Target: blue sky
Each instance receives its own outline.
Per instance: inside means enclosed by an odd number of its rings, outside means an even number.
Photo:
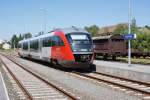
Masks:
[[[28,32],[30,32],[34,34],[42,30],[44,25],[44,12],[39,9],[43,8],[47,9],[46,18],[47,16],[47,31],[52,29],[53,28],[60,28],[69,27],[74,25],[75,26],[81,27],[88,26],[95,24],[99,26],[99,27],[117,24],[117,23],[128,22],[128,0],[0,0],[0,39],[10,39],[10,37],[14,34],[18,34]],[[150,25],[150,0],[131,0],[132,2],[132,17],[135,17],[139,26]]]

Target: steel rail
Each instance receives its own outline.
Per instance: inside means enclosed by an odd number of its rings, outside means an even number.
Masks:
[[[115,85],[128,89],[138,92],[142,93],[143,94],[150,95],[150,92],[146,91],[136,88],[129,86],[128,86],[114,82],[112,82],[112,81],[99,78],[98,78],[91,76],[81,73],[77,72],[71,72],[77,75],[91,79],[101,82],[104,82]]]
[[[13,73],[5,63],[0,57],[0,60],[5,67],[13,78],[21,89],[26,96],[29,100],[33,100],[33,98],[27,90],[26,87],[25,89],[22,83],[21,83],[15,75],[14,73],[13,75]]]
[[[22,65],[16,61],[13,60],[4,54],[1,54],[11,61],[20,67],[34,76],[44,82],[48,85],[54,88],[62,93],[67,96],[71,99],[74,100],[78,100],[76,97],[62,89],[51,83],[45,79],[38,75],[28,69],[27,69]]]
[[[101,75],[106,76],[119,79],[132,82],[142,85],[145,85],[150,87],[150,83],[139,81],[126,78],[112,75],[99,72],[92,72],[99,75]]]

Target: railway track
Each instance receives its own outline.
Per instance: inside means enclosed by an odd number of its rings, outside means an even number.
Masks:
[[[106,85],[110,85],[118,89],[121,89],[126,91],[127,93],[127,91],[131,93],[131,92],[135,94],[135,95],[139,95],[143,97],[144,99],[149,100],[150,100],[150,84],[148,83],[137,81],[124,78],[110,75],[105,74],[97,72],[87,73],[73,72],[72,74],[80,77],[96,81],[97,82],[102,82],[108,84]]]
[[[142,96],[144,100],[150,100],[150,83],[147,83],[133,80],[121,77],[109,75],[107,74],[97,72],[87,73],[72,72],[71,74],[73,74],[73,75],[88,79],[89,80],[90,78],[90,81],[93,80],[97,82],[101,82],[100,83],[102,82],[107,84],[108,85],[115,87],[115,88],[121,90],[119,89],[126,91],[128,93],[132,93],[136,95]]]
[[[49,82],[41,77],[35,73],[34,73],[27,69],[23,66],[11,59],[12,58],[5,55],[0,55],[0,59],[2,63],[8,71],[13,78],[17,84],[21,89],[23,94],[25,95],[25,99],[32,100],[40,99],[51,100],[56,100],[54,99],[61,100],[75,100],[80,99],[69,93],[66,91],[61,87],[59,87]]]

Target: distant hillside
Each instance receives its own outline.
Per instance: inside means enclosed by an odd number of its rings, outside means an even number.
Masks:
[[[118,27],[118,26],[127,27],[129,25],[126,23],[121,23],[119,24],[108,26],[103,27],[99,28],[98,35],[105,35],[114,34],[116,30]]]

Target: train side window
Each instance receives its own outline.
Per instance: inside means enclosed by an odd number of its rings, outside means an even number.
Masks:
[[[28,50],[28,42],[24,42],[23,45],[23,50]]]
[[[43,47],[50,47],[52,43],[50,42],[52,42],[51,37],[47,37],[43,39]]]
[[[19,43],[18,46],[18,48],[21,48],[21,43]]]
[[[31,41],[30,42],[30,50],[32,51],[35,50],[33,51],[38,50],[39,46],[39,44],[38,40],[33,40]]]
[[[58,36],[54,36],[55,46],[64,46],[64,43],[62,39]]]
[[[51,37],[48,37],[47,40],[47,45],[50,46],[51,46],[51,39],[52,41]]]
[[[30,50],[33,50],[33,41],[30,41]]]
[[[46,47],[47,45],[46,38],[43,38],[43,47]]]
[[[58,36],[54,36],[52,37],[51,38],[51,46],[64,46],[64,43],[62,39]]]
[[[58,36],[57,37],[57,45],[60,46],[64,46],[64,43],[62,39]]]
[[[39,46],[38,40],[35,40],[35,44],[34,47],[35,45],[35,50],[38,50]]]
[[[54,36],[53,35],[52,39],[51,43],[52,41],[52,46],[56,46],[56,36]]]

